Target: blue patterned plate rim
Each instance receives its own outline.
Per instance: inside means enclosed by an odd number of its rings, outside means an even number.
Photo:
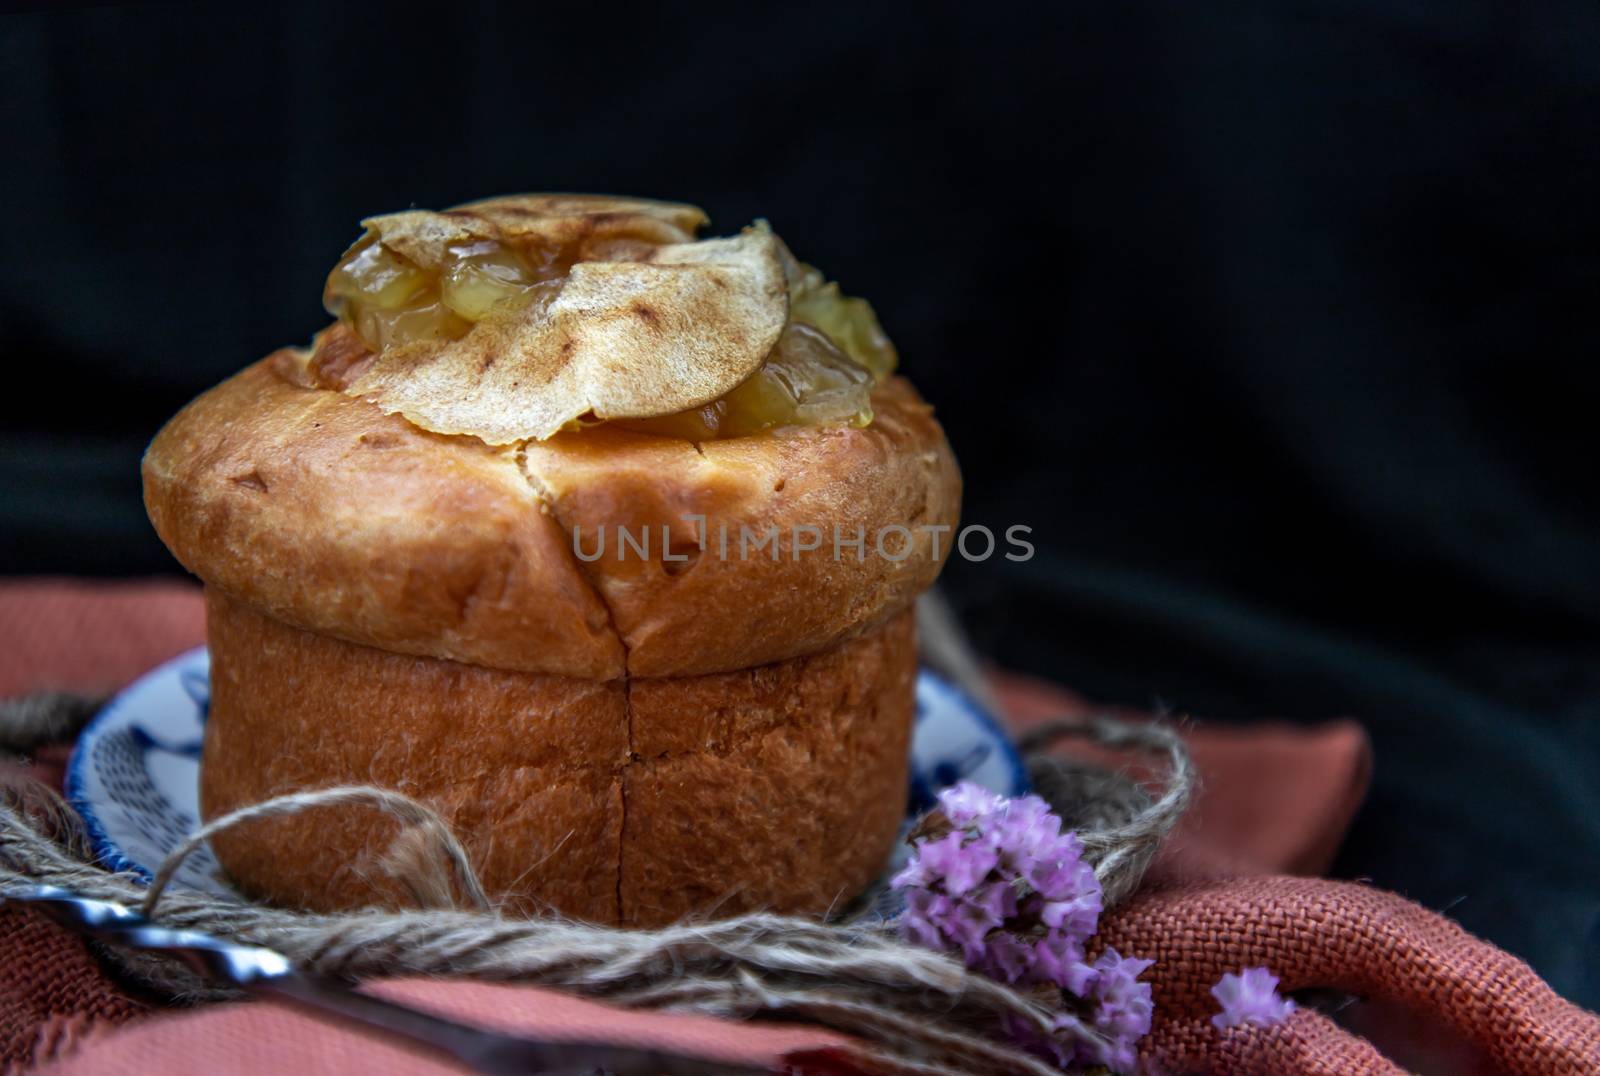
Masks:
[[[89,794],[87,772],[92,754],[92,745],[113,723],[121,721],[151,683],[180,675],[182,669],[208,657],[207,647],[201,646],[182,653],[151,669],[114,696],[83,728],[68,762],[63,781],[63,790],[68,803],[83,821],[90,849],[98,861],[109,870],[132,873],[146,883],[152,880],[154,871],[126,856],[121,847],[106,831],[97,805]]]

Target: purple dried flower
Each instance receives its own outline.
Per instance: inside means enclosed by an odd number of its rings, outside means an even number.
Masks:
[[[1053,839],[1048,846],[1037,850],[1027,865],[1026,878],[1039,893],[1050,900],[1068,899],[1093,887],[1093,870],[1082,859],[1082,845],[1075,833],[1068,832]]]
[[[988,936],[1003,926],[1007,918],[1015,912],[1015,893],[1008,886],[988,885],[964,898],[954,899],[946,912],[948,926],[946,932],[961,948],[968,966],[977,967],[984,961]]]
[[[1001,930],[995,932],[986,939],[984,959],[976,968],[990,977],[1000,981],[1014,983],[1033,973],[1036,965],[1035,948],[1025,940],[1008,931]]]
[[[1097,1004],[1094,1024],[1109,1035],[1132,1040],[1143,1037],[1150,1029],[1153,1010],[1150,985],[1138,981],[1138,977],[1155,962],[1149,960],[1121,957],[1116,950],[1108,948],[1094,964],[1095,979],[1090,988],[1090,995]]]
[[[913,887],[906,894],[906,909],[900,920],[901,933],[906,940],[929,949],[942,950],[948,947],[938,921],[933,913],[934,904],[945,899],[927,889]]]
[[[1058,1015],[1056,1022],[1057,1034],[1073,1043],[1071,1051],[1056,1053],[1055,1061],[1065,1067],[1102,1066],[1119,1073],[1134,1072],[1137,1067],[1137,1043],[1149,1032],[1153,1011],[1150,986],[1136,980],[1154,962],[1123,957],[1109,948],[1092,966],[1084,968],[1089,980],[1084,995],[1088,1005]],[[1097,1032],[1097,1038],[1086,1034],[1084,1028]]]
[[[1279,979],[1264,967],[1245,968],[1239,974],[1225,973],[1210,991],[1222,1007],[1222,1011],[1212,1017],[1213,1024],[1221,1030],[1245,1024],[1268,1026],[1279,1023],[1295,1010],[1295,1003],[1291,1000],[1283,998],[1277,993]]]
[[[944,891],[952,896],[963,896],[978,886],[997,865],[998,857],[993,841],[984,839],[970,840],[962,830],[954,830],[942,838],[926,841],[919,846],[917,858],[925,877],[936,877],[942,881]]]
[[[1076,997],[1084,998],[1095,977],[1094,969],[1086,963],[1082,945],[1059,932],[1052,932],[1036,942],[1031,951],[1032,961],[1030,983],[1055,983]]]
[[[894,888],[906,890],[907,908],[900,925],[904,938],[932,949],[960,949],[968,966],[998,980],[1029,987],[1054,986],[1064,992],[1052,1036],[1013,1018],[1005,1024],[1020,1044],[1057,1063],[1103,1065],[1121,1073],[1136,1064],[1136,1044],[1149,1030],[1152,1009],[1150,988],[1136,979],[1152,962],[1125,958],[1110,950],[1091,966],[1085,961],[1084,944],[1097,931],[1103,892],[1091,866],[1083,861],[1081,843],[1037,795],[1010,800],[965,782],[939,794],[941,814],[949,829],[915,839],[912,862],[891,881]]]
[[[1050,809],[1043,799],[1036,795],[1028,795],[1017,799],[1004,801],[992,814],[992,827],[1008,851],[1020,858],[1032,859],[1037,856],[1049,854],[1060,837],[1060,819]]]
[[[1084,887],[1072,894],[1069,899],[1048,900],[1041,902],[1038,911],[1039,918],[1049,928],[1062,930],[1073,936],[1086,939],[1095,933],[1102,908],[1102,892],[1092,870],[1087,870],[1085,877],[1077,882]]]
[[[907,909],[902,921],[902,930],[907,939],[934,949],[960,948],[972,967],[982,960],[987,937],[1017,911],[1015,891],[1003,886],[989,885],[961,897],[954,897],[920,888],[911,889],[907,894]]]
[[[907,936],[920,940],[931,936],[930,927],[966,952],[973,967],[987,960],[978,931],[1001,928],[1002,922],[989,922],[998,913],[1007,930],[1029,938],[1048,933],[1063,933],[1079,945],[1096,929],[1101,903],[1100,886],[1091,868],[1081,860],[1082,845],[1074,834],[1060,832],[1060,820],[1037,795],[1010,801],[966,781],[940,793],[940,808],[950,830],[916,840],[913,860],[890,882],[894,888],[908,890],[908,910],[902,928]],[[998,965],[1022,974],[1021,958],[1013,948],[1000,956]],[[962,904],[910,897],[918,891],[961,900]],[[962,906],[970,903],[975,909],[963,913]],[[1021,908],[1023,922],[1013,922]]]
[[[1004,798],[974,783],[963,781],[952,787],[942,790],[938,797],[942,811],[952,824],[958,827],[964,827],[978,818],[996,812],[1004,802]]]

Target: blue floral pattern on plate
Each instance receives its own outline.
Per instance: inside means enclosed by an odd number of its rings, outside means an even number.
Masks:
[[[84,819],[94,854],[107,868],[130,872],[148,881],[156,865],[199,824],[198,781],[203,733],[209,702],[209,656],[201,647],[156,668],[118,695],[83,731],[67,769],[66,796]],[[966,694],[925,668],[918,674],[907,824],[931,804],[937,792],[963,778],[998,792],[1014,796],[1028,791],[1023,761],[996,721]],[[234,895],[209,848],[201,848],[188,858],[175,876],[177,883],[219,895]],[[881,894],[872,904],[883,914],[896,912],[893,894]],[[897,844],[895,866],[903,863],[909,850]]]
[[[82,732],[67,769],[65,787],[68,800],[84,819],[92,850],[106,868],[131,872],[148,882],[155,866],[199,824],[198,779],[204,724],[209,704],[209,656],[201,647],[155,668],[112,700]],[[231,893],[209,848],[200,848],[185,861],[174,879],[180,884],[218,894]]]

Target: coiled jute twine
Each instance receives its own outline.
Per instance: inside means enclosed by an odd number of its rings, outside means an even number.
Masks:
[[[357,979],[382,976],[421,976],[525,983],[560,989],[626,1007],[743,1018],[789,1016],[853,1035],[863,1043],[859,1053],[874,1069],[892,1073],[1054,1073],[1059,1070],[1015,1048],[996,1030],[1007,1015],[1047,1031],[1054,1014],[1047,995],[1029,994],[969,971],[949,956],[902,943],[894,929],[863,913],[827,922],[763,913],[642,930],[598,927],[550,916],[532,919],[503,918],[483,891],[464,849],[433,810],[396,792],[362,785],[307,791],[253,805],[207,823],[170,854],[148,886],[135,874],[110,872],[93,863],[79,818],[61,798],[34,780],[0,781],[0,894],[11,887],[46,884],[139,908],[160,924],[279,951],[306,973]],[[242,822],[339,804],[359,804],[396,815],[410,839],[431,851],[405,860],[416,873],[449,869],[455,880],[419,877],[410,888],[420,897],[458,892],[474,907],[316,914],[258,905],[167,885],[181,860],[214,833]],[[1099,716],[1052,722],[1022,739],[1034,788],[1080,836],[1111,908],[1135,890],[1159,844],[1184,813],[1196,781],[1188,753],[1173,726]],[[67,694],[0,702],[0,756],[70,737],[95,709],[92,702]],[[105,953],[138,982],[172,999],[193,1002],[228,996],[168,957],[106,948]],[[1047,752],[1066,736],[1158,759],[1164,770],[1158,795],[1127,775]]]

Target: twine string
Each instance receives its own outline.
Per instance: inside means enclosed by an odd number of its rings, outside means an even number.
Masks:
[[[396,816],[401,822],[414,827],[442,853],[453,868],[457,881],[472,904],[482,911],[489,912],[494,909],[463,846],[445,821],[431,808],[401,793],[373,786],[337,786],[322,789],[286,794],[234,810],[201,826],[167,855],[155,873],[139,909],[145,917],[151,918],[158,902],[174,874],[187,857],[214,835],[249,821],[292,815],[311,808],[349,804],[376,806]]]
[[[0,701],[0,751],[25,751],[46,743],[65,741],[73,737],[104,705],[105,699],[94,696],[52,691]]]
[[[1018,740],[1037,791],[1063,818],[1064,826],[1078,831],[1086,859],[1095,866],[1107,908],[1123,901],[1137,888],[1162,841],[1173,830],[1193,799],[1199,781],[1189,751],[1176,727],[1164,721],[1129,721],[1101,714],[1050,722],[1032,729]],[[1114,750],[1132,750],[1164,760],[1166,769],[1161,794],[1152,799],[1139,783],[1125,775],[1061,757],[1049,750],[1058,740],[1074,736]],[[1086,815],[1096,824],[1082,825]]]

